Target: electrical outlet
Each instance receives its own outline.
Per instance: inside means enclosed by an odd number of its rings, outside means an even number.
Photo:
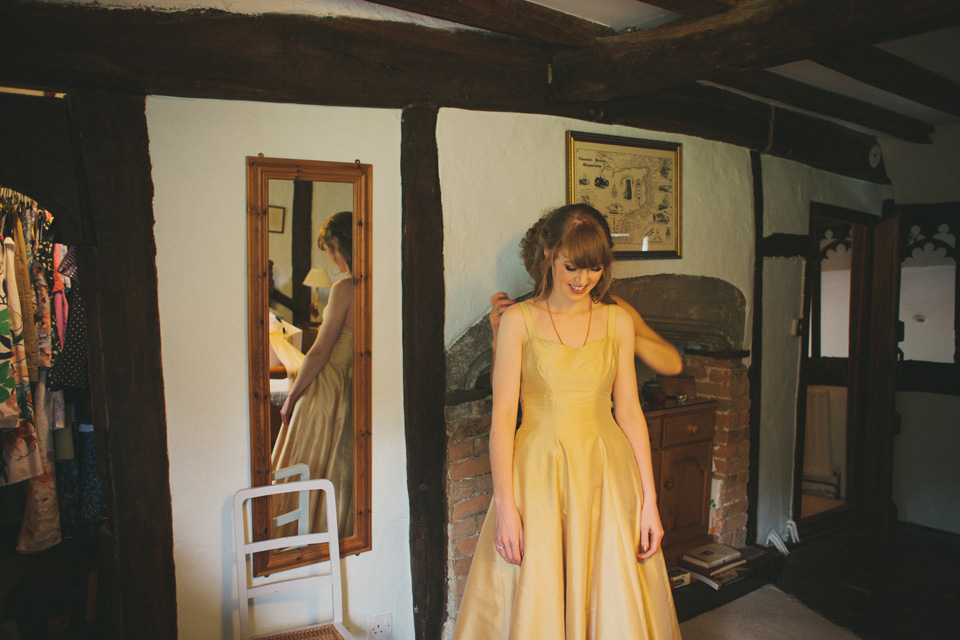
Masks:
[[[392,614],[381,614],[383,615],[374,616],[369,619],[369,628],[370,638],[380,640],[386,640],[392,637]]]

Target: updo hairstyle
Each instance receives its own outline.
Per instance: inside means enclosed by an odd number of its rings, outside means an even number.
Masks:
[[[553,284],[552,265],[558,253],[563,252],[568,260],[578,268],[592,268],[602,264],[603,272],[600,279],[591,291],[593,301],[605,300],[613,278],[610,269],[612,261],[613,242],[608,223],[596,209],[586,204],[563,205],[543,215],[526,233],[520,244],[520,254],[528,273],[534,281],[534,297],[540,300],[551,294]]]
[[[339,253],[348,267],[348,271],[352,274],[352,238],[353,232],[351,211],[341,211],[330,216],[324,223],[319,233],[318,244],[321,250],[330,249]]]

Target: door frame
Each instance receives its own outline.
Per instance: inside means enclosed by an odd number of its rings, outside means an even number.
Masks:
[[[885,202],[881,216],[811,201],[810,210],[811,242],[806,256],[801,347],[801,364],[797,391],[795,456],[792,516],[802,534],[808,536],[867,522],[885,528],[895,520],[892,498],[892,452],[896,421],[894,406],[896,371],[896,324],[898,320],[900,251],[899,214],[893,202]],[[801,518],[802,483],[806,426],[806,388],[810,381],[809,340],[814,276],[819,276],[819,245],[813,233],[815,216],[852,224],[852,243],[849,334],[849,356],[846,360],[847,412],[847,469],[846,500],[844,505],[806,518]],[[843,362],[838,362],[838,375],[843,376]]]

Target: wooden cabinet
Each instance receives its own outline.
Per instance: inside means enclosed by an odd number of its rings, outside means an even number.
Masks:
[[[654,477],[657,484],[658,506],[665,533],[662,547],[667,565],[672,565],[683,550],[712,541],[709,531],[709,517],[712,465],[713,440],[715,425],[715,402],[691,400],[685,406],[671,406],[660,409],[645,408],[651,443]]]

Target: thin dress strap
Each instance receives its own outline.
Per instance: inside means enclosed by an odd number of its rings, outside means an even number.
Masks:
[[[608,314],[607,337],[615,337],[615,324],[616,320],[615,309],[616,305],[613,304],[608,305]]]
[[[537,337],[530,312],[526,301],[524,301],[519,303],[524,319],[527,329],[528,333],[528,337],[533,338]]]

